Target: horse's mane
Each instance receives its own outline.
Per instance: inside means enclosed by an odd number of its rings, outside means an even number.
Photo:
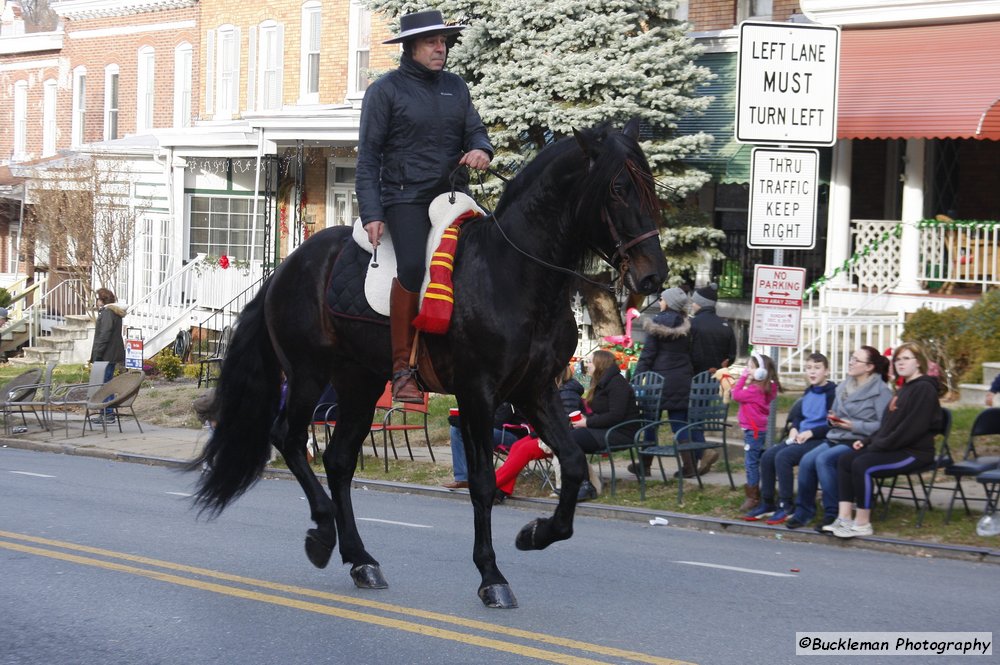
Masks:
[[[652,218],[659,221],[659,201],[655,188],[655,180],[649,169],[648,163],[638,143],[613,127],[608,121],[592,128],[577,131],[581,141],[572,136],[562,138],[548,145],[513,178],[506,188],[497,205],[496,214],[499,218],[513,202],[526,195],[530,187],[542,179],[555,163],[560,163],[559,178],[573,178],[572,190],[567,193],[567,202],[572,201],[572,209],[565,208],[571,214],[568,219],[580,220],[597,214],[619,198],[619,193],[615,191],[614,184],[622,173],[626,171],[639,198],[639,206]],[[593,249],[595,245],[588,236],[592,233],[603,233],[604,224],[581,224],[579,238],[587,249],[580,255],[578,264],[574,268],[589,273],[603,270],[604,260]],[[584,154],[581,142],[599,151],[600,157],[592,160]]]
[[[635,188],[639,192],[643,208],[651,215],[660,209],[648,163],[637,142],[630,140],[612,126],[609,121],[591,128],[577,131],[588,144],[603,146],[602,159],[595,160],[589,165],[577,140],[572,136],[562,138],[548,145],[513,178],[507,186],[497,205],[498,212],[512,200],[516,199],[556,161],[574,151],[580,153],[578,190],[580,194],[578,210],[598,211],[615,195],[610,186],[623,170],[627,170]]]

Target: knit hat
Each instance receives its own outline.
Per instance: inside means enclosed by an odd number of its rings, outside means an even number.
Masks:
[[[714,282],[706,286],[696,290],[690,299],[700,307],[714,307],[718,299],[718,287]]]
[[[677,311],[683,311],[687,306],[689,302],[688,295],[680,288],[674,287],[666,289],[662,292],[660,297],[666,304],[668,308]]]

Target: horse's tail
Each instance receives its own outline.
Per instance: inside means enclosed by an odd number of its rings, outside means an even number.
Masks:
[[[269,277],[240,314],[228,351],[225,356],[210,411],[217,422],[213,433],[200,455],[186,466],[187,471],[203,470],[194,499],[196,505],[213,517],[222,512],[230,502],[239,497],[259,479],[270,458],[269,432],[279,409],[281,386],[280,367],[267,330],[264,303],[271,281]]]

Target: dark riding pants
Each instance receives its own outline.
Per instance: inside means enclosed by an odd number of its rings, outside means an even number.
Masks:
[[[397,263],[397,278],[405,290],[418,293],[422,285],[426,267],[426,247],[430,229],[427,204],[398,204],[385,209],[385,222],[391,236]]]

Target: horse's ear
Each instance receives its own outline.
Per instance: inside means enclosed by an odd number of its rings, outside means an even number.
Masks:
[[[640,124],[640,118],[635,117],[628,121],[623,129],[622,133],[629,138],[638,141]]]

